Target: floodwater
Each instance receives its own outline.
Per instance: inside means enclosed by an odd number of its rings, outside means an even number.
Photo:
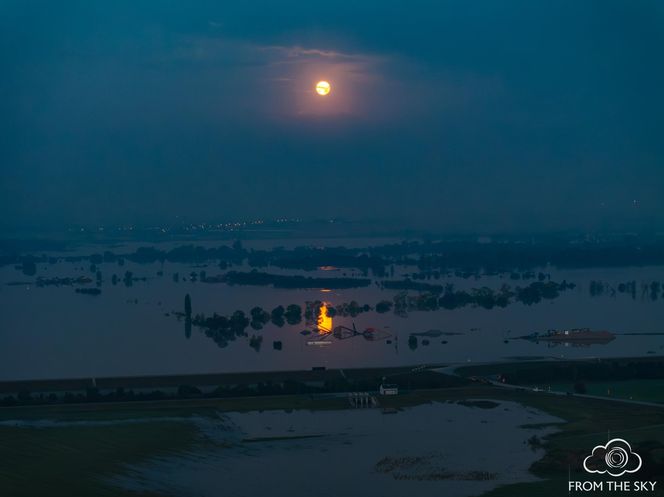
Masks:
[[[257,304],[268,311],[277,306],[322,300],[334,305],[353,300],[373,306],[382,299],[391,300],[399,292],[374,285],[366,288],[327,291],[323,289],[297,290],[193,282],[182,277],[203,270],[210,277],[224,272],[215,265],[159,264],[105,263],[98,266],[104,277],[100,296],[76,294],[73,287],[35,287],[35,277],[28,277],[12,266],[0,267],[0,380],[50,378],[308,369],[321,366],[341,368],[494,361],[517,357],[548,356],[563,358],[662,355],[664,349],[664,297],[652,300],[640,285],[654,281],[664,282],[664,267],[559,270],[545,267],[552,280],[574,282],[578,286],[561,294],[558,298],[529,306],[519,303],[490,310],[478,308],[411,312],[405,317],[371,312],[352,317],[335,317],[322,325],[329,327],[356,325],[358,331],[372,326],[391,336],[387,340],[371,341],[358,337],[342,340],[331,338],[329,346],[306,345],[313,338],[301,335],[306,323],[281,328],[269,323],[260,331],[246,330],[248,336],[238,338],[222,348],[195,326],[187,338],[184,325],[172,313],[183,310],[185,294],[191,294],[193,313],[228,315],[239,309],[247,313]],[[618,337],[608,344],[576,347],[507,339],[539,331],[575,327],[610,330]],[[491,276],[478,279],[442,278],[433,283],[452,283],[458,289],[526,285],[531,281],[514,281],[506,277]],[[37,276],[92,276],[88,263],[62,263],[38,266]],[[589,287],[591,280],[599,280],[616,287],[620,282],[637,281],[636,297],[623,293],[590,297]],[[361,276],[354,271],[280,271],[271,267],[268,272],[320,276]],[[128,270],[147,281],[138,281],[129,287],[110,284],[113,273],[121,277]],[[408,340],[410,333],[440,330],[438,336],[418,337],[417,346]],[[249,346],[252,334],[263,339],[258,350]],[[283,342],[281,350],[273,347],[275,341]],[[180,282],[173,281],[173,273],[180,273]],[[133,249],[113,247],[115,253]]]
[[[269,411],[225,415],[216,430],[207,423],[203,432],[208,441],[201,448],[128,467],[124,475],[111,480],[112,484],[134,490],[186,496],[215,497],[221,494],[240,497],[274,493],[278,489],[288,489],[287,494],[292,497],[355,495],[388,497],[409,495],[457,497],[480,494],[504,484],[537,480],[527,470],[531,464],[542,456],[541,450],[532,448],[526,441],[535,434],[539,437],[553,432],[555,428],[527,428],[522,425],[561,422],[557,418],[512,402],[501,402],[488,409],[449,403],[436,403],[406,409],[394,414],[383,414],[380,409],[361,409],[337,411]]]

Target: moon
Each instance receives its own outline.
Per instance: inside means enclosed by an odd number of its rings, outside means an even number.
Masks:
[[[318,95],[323,96],[325,96],[329,94],[331,90],[331,86],[329,82],[325,81],[319,81],[316,85],[315,89]]]

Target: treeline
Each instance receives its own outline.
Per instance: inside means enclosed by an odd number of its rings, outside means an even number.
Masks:
[[[372,270],[376,276],[381,277],[385,275],[389,266],[415,266],[422,272],[446,272],[453,271],[466,278],[481,272],[487,275],[506,273],[513,279],[531,279],[535,277],[534,268],[553,266],[562,268],[664,265],[664,239],[645,240],[615,240],[603,242],[580,242],[576,240],[547,240],[525,243],[519,240],[504,240],[499,243],[480,243],[473,241],[406,242],[379,246],[352,249],[341,247],[322,248],[300,247],[290,251],[282,250],[255,252],[248,260],[257,267],[272,265],[283,268],[315,269],[324,266]]]
[[[35,280],[36,287],[57,286],[55,287],[64,286],[88,285],[95,281],[97,286],[101,286],[103,280],[101,271],[97,270],[94,266],[91,270],[95,275],[95,280],[87,276],[69,277],[53,277],[49,278],[39,277]],[[124,275],[120,277],[114,273],[111,278],[111,282],[114,286],[121,281],[126,286],[132,286],[133,283],[139,281],[146,281],[147,277],[135,277],[131,271],[125,271]]]
[[[352,268],[360,270],[366,275],[370,269],[375,276],[383,277],[386,273],[386,268],[392,261],[383,257],[369,253],[367,249],[362,249],[339,247],[325,248],[299,247],[291,250],[278,249],[270,250],[251,251],[248,256],[248,264],[253,267],[265,267],[272,266],[284,269],[294,269],[313,270],[327,266],[342,268]]]
[[[214,313],[209,317],[202,313],[191,316],[191,300],[189,294],[185,298],[185,313],[174,313],[179,317],[185,317],[185,333],[189,338],[192,325],[202,329],[206,336],[211,339],[220,347],[224,348],[240,337],[248,337],[247,328],[251,327],[254,331],[259,331],[269,322],[278,327],[282,327],[286,324],[293,326],[302,322],[304,316],[310,324],[317,318],[318,310],[314,308],[316,304],[312,302],[307,302],[304,312],[300,305],[292,304],[286,307],[279,305],[269,312],[258,306],[252,308],[248,316],[241,310],[237,310],[229,316],[225,316]],[[262,344],[262,337],[254,335],[250,339],[250,346],[259,352]],[[275,342],[273,349],[282,350],[281,342]]]
[[[448,270],[444,271],[440,270],[428,270],[411,273],[408,277],[413,280],[437,280],[448,277],[454,277],[466,279],[474,278],[477,279],[488,276],[500,276],[504,274],[511,280],[525,280],[536,279],[540,281],[550,280],[551,276],[550,273],[545,273],[541,271],[537,272],[533,271],[501,270],[481,268],[465,269]]]
[[[102,393],[96,388],[88,388],[83,392],[66,392],[62,395],[58,395],[54,393],[46,394],[42,393],[34,394],[26,390],[21,391],[15,396],[11,395],[3,397],[0,401],[0,406],[32,405],[53,404],[58,404],[63,403],[67,404],[97,402],[142,401],[147,401],[162,400],[174,397],[173,395],[160,390],[154,390],[149,392],[141,391],[137,392],[120,388],[107,393]]]
[[[321,312],[325,312],[328,317],[343,316],[355,317],[364,312],[371,312],[375,308],[367,304],[362,305],[355,301],[339,304],[335,306],[325,305],[320,300],[308,301],[302,306],[293,303],[287,306],[279,305],[269,311],[257,306],[251,309],[248,315],[243,310],[237,310],[230,315],[225,316],[214,313],[209,317],[202,313],[191,316],[191,300],[189,294],[185,298],[185,313],[177,312],[173,313],[179,318],[185,318],[185,334],[189,338],[191,330],[191,326],[195,326],[201,330],[220,347],[225,348],[232,342],[243,336],[249,338],[249,345],[257,351],[261,349],[263,338],[259,335],[253,334],[249,337],[248,329],[258,332],[269,323],[280,328],[286,325],[295,326],[303,322],[308,326],[313,326],[317,323]],[[273,349],[282,351],[283,343],[278,341],[273,343]],[[376,308],[382,309],[383,303],[377,303]]]
[[[92,279],[86,276],[80,276],[75,278],[71,277],[62,277],[44,278],[40,277],[35,281],[35,285],[39,287],[52,286],[63,286],[86,285],[92,283]]]
[[[406,245],[400,244],[375,249],[373,253],[378,255],[391,254],[393,258],[398,254],[403,257],[415,254],[419,256],[417,266],[422,270],[447,270],[451,268],[483,268],[489,272],[502,272],[509,271],[513,268],[529,269],[551,265],[562,268],[635,266],[658,265],[664,264],[664,240],[660,239],[643,240],[614,240],[602,242],[581,242],[577,240],[549,240],[525,243],[518,241],[506,241],[502,243],[480,243],[467,241],[423,243]]]
[[[247,257],[248,253],[242,246],[240,242],[235,242],[232,247],[223,245],[216,247],[206,247],[191,245],[183,245],[167,250],[162,250],[153,246],[141,247],[130,253],[118,254],[111,251],[106,251],[89,255],[70,255],[64,256],[30,255],[0,255],[0,266],[14,264],[17,269],[30,276],[34,275],[37,271],[37,264],[46,264],[53,265],[59,262],[77,263],[86,261],[94,265],[105,263],[115,263],[121,266],[127,261],[139,264],[160,263],[168,262],[179,263],[204,263],[215,261],[224,269],[232,264],[241,264]]]
[[[409,242],[362,248],[332,247],[299,247],[292,249],[246,250],[239,241],[230,246],[205,247],[193,245],[184,245],[164,251],[153,246],[139,248],[133,252],[120,254],[109,251],[87,255],[57,257],[44,255],[6,254],[0,256],[0,265],[13,264],[26,275],[34,275],[37,269],[36,264],[54,264],[59,261],[72,262],[88,261],[93,264],[134,262],[142,264],[159,262],[190,263],[214,263],[223,268],[246,263],[255,268],[277,267],[284,269],[314,270],[325,266],[358,269],[366,276],[370,270],[377,277],[383,277],[396,266],[414,266],[422,273],[459,271],[463,275],[508,273],[510,278],[531,279],[534,268],[553,266],[562,268],[664,265],[664,239],[655,238],[646,240],[631,239],[590,242],[575,240],[542,240],[538,242],[515,240],[503,240],[499,243],[481,243],[474,241]]]
[[[314,385],[310,382],[287,379],[280,381],[263,381],[255,383],[241,383],[230,385],[221,385],[207,392],[195,385],[180,385],[175,392],[156,389],[149,392],[120,388],[107,392],[103,392],[96,388],[89,387],[83,392],[67,392],[62,395],[50,394],[33,394],[26,390],[0,398],[0,406],[85,403],[143,401],[149,401],[173,399],[221,398],[256,396],[293,395],[334,393],[358,391],[376,391],[382,381],[382,377],[367,376],[360,378],[345,377],[336,374],[334,377],[323,380],[320,385]],[[442,388],[460,386],[469,382],[458,377],[423,370],[416,372],[402,373],[397,376],[390,377],[390,383],[395,384],[403,390]]]
[[[97,288],[78,288],[74,290],[76,293],[88,295],[96,296],[101,294],[101,289]]]
[[[355,317],[361,314],[374,311],[380,313],[392,312],[403,317],[414,311],[433,311],[441,309],[450,310],[470,306],[491,309],[495,307],[505,307],[514,302],[532,305],[543,300],[556,298],[562,292],[575,287],[574,283],[560,282],[533,282],[526,286],[512,288],[506,284],[497,290],[485,287],[469,290],[455,290],[453,285],[447,284],[439,293],[425,292],[414,295],[402,292],[394,296],[392,300],[382,300],[374,305],[364,304],[353,301],[332,305],[318,300],[306,302],[304,308],[296,303],[285,306],[279,305],[269,311],[255,305],[247,315],[243,310],[237,310],[228,316],[215,313],[209,316],[202,313],[192,315],[192,305],[190,295],[185,295],[185,312],[173,312],[176,317],[185,319],[185,336],[190,337],[192,325],[199,328],[220,347],[227,347],[230,343],[241,337],[248,337],[247,327],[257,332],[269,323],[279,327],[286,325],[295,326],[304,321],[309,326],[313,326],[317,321],[321,312],[332,318],[336,316]],[[250,338],[250,346],[258,352],[262,345],[262,336],[253,334]],[[280,345],[274,349],[282,350]]]
[[[371,279],[342,277],[337,278],[319,277],[307,277],[299,275],[279,275],[255,271],[247,272],[230,271],[223,275],[215,278],[207,278],[202,281],[210,283],[222,282],[232,285],[258,285],[263,286],[270,285],[276,288],[305,289],[318,288],[341,289],[366,287],[371,284]]]
[[[609,283],[596,280],[591,280],[589,287],[589,292],[592,297],[603,296],[616,296],[616,294],[625,294],[630,295],[632,299],[636,299],[638,293],[642,299],[648,298],[654,302],[664,295],[663,289],[664,285],[658,281],[642,282],[639,286],[635,280],[626,282],[622,282],[615,286]]]
[[[526,286],[513,288],[505,283],[498,290],[484,287],[467,290],[455,290],[453,285],[449,284],[444,286],[434,285],[429,285],[425,287],[428,291],[415,296],[401,293],[393,298],[393,308],[397,314],[403,314],[409,311],[418,310],[456,309],[468,306],[475,306],[487,309],[491,309],[495,307],[505,307],[514,302],[519,302],[529,306],[544,300],[556,299],[563,291],[575,288],[576,284],[565,281],[559,283],[550,281],[546,282],[536,281]],[[421,288],[422,283],[405,281],[401,286],[408,288]],[[389,306],[383,304],[378,312],[385,312],[389,311]]]

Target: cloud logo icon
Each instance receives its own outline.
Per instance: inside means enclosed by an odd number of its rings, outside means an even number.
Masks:
[[[641,468],[642,460],[638,454],[632,451],[630,444],[625,440],[618,438],[614,438],[605,445],[598,445],[593,449],[591,454],[584,459],[583,466],[588,473],[608,474],[614,477],[619,477],[626,473],[635,473]]]

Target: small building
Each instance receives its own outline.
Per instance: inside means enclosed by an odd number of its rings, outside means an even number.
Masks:
[[[398,386],[394,384],[381,384],[379,388],[379,391],[380,395],[397,395],[398,393]]]

